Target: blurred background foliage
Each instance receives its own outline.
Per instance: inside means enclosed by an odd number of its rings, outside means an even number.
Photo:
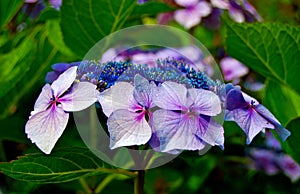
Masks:
[[[26,3],[22,0],[0,0],[0,7],[0,118],[0,160],[3,164],[29,153],[41,153],[27,138],[24,132],[24,127],[32,109],[36,98],[45,82],[44,79],[47,72],[51,71],[51,65],[60,62],[67,62],[80,61],[91,47],[98,41],[107,35],[128,26],[146,23],[155,23],[156,14],[175,10],[163,1],[149,2],[139,6],[135,0],[118,0],[114,1],[104,0],[64,0],[59,10],[55,9],[47,0],[36,3]],[[246,167],[250,161],[246,156],[245,136],[235,123],[228,122],[224,124],[226,140],[224,152],[217,148],[212,148],[207,154],[200,156],[194,152],[185,152],[171,162],[164,166],[146,171],[145,192],[150,194],[179,193],[300,193],[300,181],[293,182],[282,173],[270,176],[261,171],[250,170]],[[90,193],[94,190],[105,193],[133,193],[133,183],[130,178],[114,174],[101,174],[95,175],[89,174],[83,178],[60,183],[46,183],[21,181],[10,178],[15,176],[14,172],[9,176],[5,176],[10,173],[6,170],[6,174],[0,173],[0,193],[54,193]],[[300,116],[299,98],[299,89],[292,88],[300,83],[298,78],[281,85],[276,80],[255,73],[261,73],[259,68],[255,68],[250,71],[259,79],[267,83],[267,87],[263,90],[252,94],[265,104],[295,135],[291,136],[291,140],[282,146],[299,162],[298,140],[299,122],[296,118]],[[300,14],[300,0],[271,0],[267,1],[251,0],[250,3],[254,5],[264,21],[295,26],[296,31],[291,33],[299,32]],[[241,47],[227,46],[237,40],[232,36],[225,41],[225,27],[233,24],[228,21],[227,17],[223,17],[221,28],[217,30],[210,30],[200,25],[188,31],[201,41],[210,50],[218,63],[220,49],[226,45],[229,53],[241,57],[235,52]],[[53,151],[72,146],[85,147],[72,121],[70,119],[68,127]],[[263,145],[263,136],[259,135],[249,147]],[[247,31],[252,29],[245,28],[243,32],[246,37],[251,38]],[[186,30],[173,22],[168,24]],[[249,59],[245,58],[243,62],[248,66]],[[299,38],[294,41],[299,47]],[[50,156],[42,160],[52,160]]]

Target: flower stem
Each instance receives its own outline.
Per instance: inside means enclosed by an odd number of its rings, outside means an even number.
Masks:
[[[112,175],[108,175],[96,188],[94,192],[96,194],[101,193],[104,188],[114,179],[118,176],[115,174],[110,174]]]
[[[88,194],[92,194],[92,192],[85,180],[86,179],[80,178],[79,181],[84,190],[84,192]]]
[[[139,170],[137,171],[138,175],[135,179],[134,182],[134,194],[143,194],[144,192],[144,183],[145,171],[143,170]]]

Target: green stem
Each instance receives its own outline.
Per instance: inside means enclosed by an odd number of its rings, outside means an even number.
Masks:
[[[99,168],[94,171],[97,171],[105,173],[109,173],[114,174],[112,173],[125,175],[127,176],[132,177],[137,177],[138,175],[138,173],[137,172],[133,172],[122,169],[111,169],[103,168]]]
[[[104,188],[114,179],[118,176],[115,174],[111,174],[113,175],[108,175],[96,188],[94,192],[96,194],[101,193]]]
[[[92,191],[89,187],[85,180],[86,179],[80,178],[79,181],[84,190],[84,192],[88,194],[92,194]]]
[[[143,170],[139,170],[137,171],[138,175],[135,179],[134,182],[134,194],[143,194],[144,192],[144,183],[145,171]]]

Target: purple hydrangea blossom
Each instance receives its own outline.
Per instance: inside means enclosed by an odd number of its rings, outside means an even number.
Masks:
[[[271,112],[265,107],[258,102],[257,100],[242,92],[238,86],[234,86],[231,84],[226,84],[226,113],[225,120],[231,121],[235,121],[243,130],[247,136],[247,144],[250,144],[253,138],[260,132],[265,128],[274,129],[284,142],[290,134],[288,130],[284,128]]]
[[[154,106],[152,99],[152,92],[154,87],[156,87],[154,83],[149,83],[149,81],[141,76],[137,74],[134,78],[134,86],[127,82],[119,82],[110,88],[103,92],[99,94],[98,99],[101,104],[103,111],[108,118],[107,124],[110,135],[110,148],[112,149],[123,146],[139,145],[147,143],[151,137],[152,131],[147,119],[151,120],[152,114],[149,109]]]
[[[84,109],[96,102],[97,98],[96,98],[98,91],[96,90],[96,86],[88,82],[73,83],[76,77],[77,66],[68,69],[55,80],[52,85],[46,84],[35,103],[34,108],[28,121],[25,127],[25,131],[29,139],[39,147],[44,153],[49,154],[66,127],[69,116],[69,112],[79,111]]]
[[[233,80],[233,83],[237,83],[239,82],[239,78],[249,73],[249,69],[236,59],[229,57],[225,57],[220,61],[220,65],[224,76],[225,81],[229,81]]]
[[[189,29],[194,26],[200,23],[201,22],[201,18],[204,17],[208,16],[211,12],[212,9],[211,8],[210,4],[205,1],[193,0],[175,0],[176,3],[181,6],[185,7],[185,9],[180,9],[175,11],[174,15],[174,19],[180,24],[187,29]]]
[[[285,154],[280,154],[276,159],[277,163],[283,171],[286,176],[287,176],[294,182],[300,178],[300,167],[290,156]]]
[[[57,63],[51,66],[51,69],[52,67],[53,71],[47,73],[46,77],[45,78],[46,83],[51,83],[56,80],[59,76],[61,74],[65,71],[71,67],[76,66],[77,66],[81,63],[79,62],[74,62],[70,63]]]
[[[57,10],[59,10],[62,4],[62,0],[49,0],[49,3]]]
[[[154,137],[152,137],[152,142],[150,142],[151,146],[156,150],[175,154],[183,150],[203,150],[207,144],[214,146],[215,145],[223,147],[224,142],[223,127],[215,122],[212,117],[221,113],[221,104],[218,96],[211,91],[193,88],[187,89],[184,85],[169,81],[166,81],[160,85],[154,93],[154,103],[161,109],[157,110],[153,113],[153,123]]]

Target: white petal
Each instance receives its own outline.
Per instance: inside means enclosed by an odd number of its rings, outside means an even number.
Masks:
[[[193,10],[186,10],[180,9],[182,10],[176,10],[174,13],[174,19],[185,28],[188,29],[189,29],[194,26],[200,23],[201,21],[201,16],[198,15],[200,14]]]
[[[221,113],[221,103],[219,98],[216,94],[211,91],[200,89],[196,89],[192,88],[194,89],[188,89],[188,98],[191,99],[193,110],[199,114],[202,114],[210,116],[215,116]]]
[[[119,109],[128,109],[133,108],[134,105],[137,104],[133,96],[134,88],[130,83],[124,82],[121,82],[117,83],[113,86],[98,95],[98,100],[102,107],[104,113],[108,118],[112,112]]]
[[[205,145],[195,134],[197,127],[193,121],[193,120],[186,117],[182,114],[177,112],[161,109],[153,112],[153,127],[154,131],[157,135],[160,143],[160,151],[164,152],[173,153],[178,153],[178,150],[199,150],[204,149]]]
[[[68,113],[65,113],[61,107],[52,107],[36,114],[31,117],[26,124],[25,128],[25,132],[27,135],[29,139],[31,139],[32,143],[35,143],[40,150],[49,155],[54,146],[66,127],[68,121],[69,115]]]
[[[123,110],[118,110],[113,112],[108,119],[107,124],[108,124],[108,128],[110,135],[110,148],[113,149],[118,147],[134,145],[139,145],[147,143],[150,140],[152,132],[150,127],[149,125],[141,113],[136,113],[125,110],[121,109]]]
[[[243,92],[242,93],[242,94],[246,102],[248,102],[250,104],[254,105],[258,105],[259,103],[256,99]]]
[[[71,86],[74,81],[76,77],[76,72],[78,67],[76,66],[74,66],[68,69],[63,73],[52,83],[51,87],[53,90],[55,98],[56,97],[60,96],[62,94]]]
[[[195,6],[194,11],[198,13],[200,17],[205,17],[209,15],[211,13],[212,9],[209,3],[205,2],[206,1],[202,1],[200,2]]]
[[[236,22],[241,23],[245,21],[245,19],[244,15],[241,11],[234,8],[229,8],[229,14],[232,19]]]
[[[215,7],[222,9],[228,9],[229,5],[229,4],[228,0],[211,0],[211,4]]]
[[[78,82],[80,83],[76,83],[73,85],[71,93],[64,96],[59,99],[60,104],[61,103],[64,110],[69,112],[74,111],[79,111],[84,109],[90,106],[96,102],[97,101],[97,97],[99,93],[96,89],[96,85],[93,84],[88,82]]]
[[[46,110],[46,109],[49,105],[51,100],[50,99],[52,98],[53,92],[50,85],[48,84],[46,84],[42,89],[42,91],[36,101],[34,106],[34,110],[31,115],[35,114],[37,112],[41,111]]]
[[[200,0],[175,0],[175,1],[177,4],[182,6],[185,7],[196,5],[196,3]]]
[[[187,90],[184,85],[169,81],[166,81],[159,86],[155,92],[154,90],[153,100],[154,104],[155,104],[161,108],[169,110],[182,110],[187,108]]]

